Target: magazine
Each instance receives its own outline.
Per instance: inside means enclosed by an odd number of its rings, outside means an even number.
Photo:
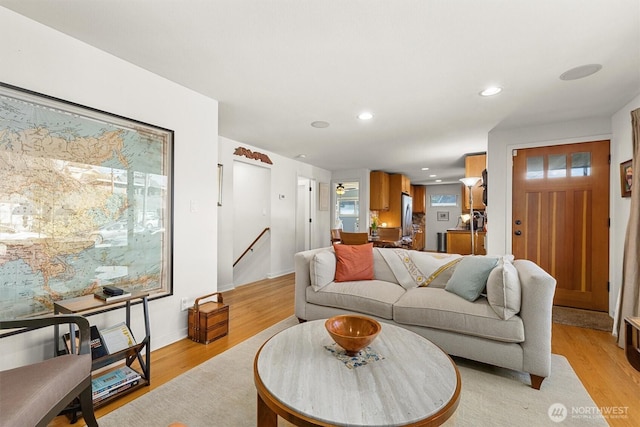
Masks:
[[[126,323],[122,322],[109,328],[100,330],[100,335],[103,344],[109,354],[115,353],[133,346],[136,342],[131,331],[126,324]]]
[[[104,356],[108,354],[107,350],[103,345],[99,332],[96,326],[91,326],[90,332],[91,336],[91,340],[90,343],[91,347],[92,359],[96,359]],[[71,353],[70,333],[63,334],[63,339],[67,352],[67,353]],[[77,329],[75,332],[76,342],[75,346],[76,354],[78,354],[80,345],[79,332]]]
[[[126,384],[139,380],[141,376],[139,373],[127,366],[124,366],[115,370],[105,374],[92,380],[92,394],[94,400],[108,393],[114,389]]]

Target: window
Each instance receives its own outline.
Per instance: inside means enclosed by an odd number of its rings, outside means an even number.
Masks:
[[[457,200],[458,196],[454,194],[436,194],[434,195],[430,195],[430,206],[435,207],[453,207],[458,206]]]
[[[591,152],[581,152],[577,153],[571,153],[571,177],[586,176],[590,176],[591,170]]]

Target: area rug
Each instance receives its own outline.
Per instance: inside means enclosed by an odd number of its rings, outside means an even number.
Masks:
[[[253,362],[255,354],[263,342],[282,329],[297,324],[297,319],[291,317],[217,356],[99,419],[100,427],[120,427],[124,426],[165,427],[174,422],[180,422],[190,427],[252,427],[256,425],[256,391],[253,381]],[[596,425],[608,425],[598,413],[598,409],[566,359],[562,356],[552,355],[552,375],[544,381],[541,390],[533,390],[528,384],[528,375],[521,373],[456,358],[462,380],[462,390],[459,406],[453,417],[446,422],[444,426],[508,426],[521,425],[538,426],[567,425],[571,426]],[[279,419],[279,427],[291,425]]]
[[[560,324],[611,332],[613,328],[613,319],[605,312],[601,312],[557,306],[553,306],[552,313],[552,322]]]

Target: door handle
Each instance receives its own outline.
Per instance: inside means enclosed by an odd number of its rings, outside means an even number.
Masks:
[[[516,230],[514,234],[517,236],[519,236],[523,233],[519,230]]]

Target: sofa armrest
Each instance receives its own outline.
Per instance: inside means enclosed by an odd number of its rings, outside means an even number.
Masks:
[[[295,298],[294,302],[295,308],[295,314],[298,319],[307,320],[306,315],[306,288],[311,285],[310,274],[310,263],[316,253],[330,250],[330,247],[325,247],[296,253],[294,257],[295,285]]]
[[[522,298],[520,316],[523,322],[525,335],[525,340],[522,344],[523,352],[523,370],[532,374],[547,378],[550,372],[551,360],[551,333],[553,300],[556,284],[556,280],[535,263],[528,260],[515,260],[514,265],[518,271],[522,289]]]

